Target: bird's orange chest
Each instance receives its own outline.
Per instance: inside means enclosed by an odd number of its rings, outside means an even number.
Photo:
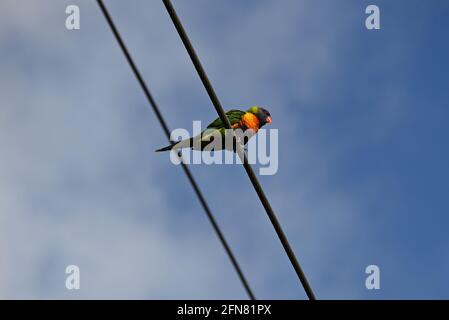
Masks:
[[[256,132],[259,130],[260,126],[260,122],[258,118],[254,114],[250,113],[245,113],[247,114],[244,114],[241,120],[241,124],[247,128],[250,129],[254,130]]]

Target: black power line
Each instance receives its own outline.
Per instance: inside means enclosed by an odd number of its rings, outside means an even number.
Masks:
[[[242,159],[243,165],[266,212],[286,252],[307,295],[310,300],[315,300],[316,298],[308,281],[300,265],[276,216],[252,168],[248,162],[246,154],[241,146],[237,143],[238,154]],[[162,0],[184,45],[204,86],[219,116],[227,129],[231,129],[231,125],[207,75],[185,30],[170,0]]]
[[[255,300],[255,297],[235,257],[209,207],[200,189],[187,165],[182,161],[182,157],[180,157],[182,167],[204,210],[212,226],[227,254],[246,292],[251,300]],[[146,97],[160,124],[168,140],[172,143],[170,140],[170,131],[159,109],[139,71],[118,31],[107,9],[102,0],[96,0],[107,22],[127,60]]]

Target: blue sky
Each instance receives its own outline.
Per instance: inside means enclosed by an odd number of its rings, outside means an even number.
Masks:
[[[449,4],[446,0],[418,1],[223,1],[173,1],[222,102],[228,108],[246,108],[257,103],[268,107],[273,117],[272,128],[279,129],[279,170],[276,175],[259,177],[319,299],[447,298],[448,193],[449,181],[447,141],[449,52],[447,41]],[[173,166],[166,155],[153,152],[167,142],[95,2],[43,0],[38,2],[4,0],[0,8],[0,298],[160,298],[247,298],[181,169]],[[240,166],[196,166],[192,169],[258,298],[273,299],[299,299],[306,298],[244,171]],[[209,121],[217,116],[160,1],[110,1],[105,1],[171,128],[191,128],[192,120]],[[381,31],[368,31],[364,27],[366,5],[377,4],[381,11]],[[65,287],[65,267],[73,263],[81,268],[81,290],[68,292]],[[65,30],[65,6],[76,3],[81,9],[81,30]],[[381,271],[381,290],[369,291],[365,288],[365,266],[376,263]]]

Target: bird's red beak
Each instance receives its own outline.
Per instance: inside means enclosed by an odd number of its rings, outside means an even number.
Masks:
[[[268,123],[272,123],[272,119],[271,116],[269,116],[266,118],[266,122]]]

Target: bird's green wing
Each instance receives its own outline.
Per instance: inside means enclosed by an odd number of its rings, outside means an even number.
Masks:
[[[237,123],[240,122],[240,121],[245,113],[244,111],[236,110],[231,110],[227,112],[226,113],[226,114],[232,126],[233,125]],[[224,126],[223,122],[220,118],[216,118],[213,122],[209,124],[207,128],[212,128],[219,129],[224,128]]]

